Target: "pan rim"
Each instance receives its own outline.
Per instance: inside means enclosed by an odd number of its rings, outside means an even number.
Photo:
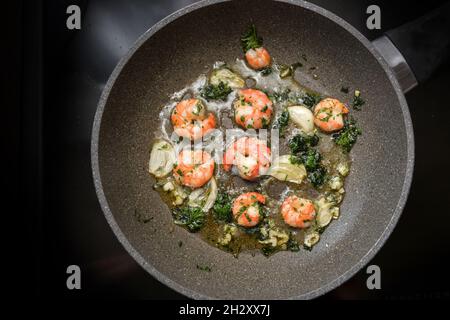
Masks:
[[[137,250],[133,247],[124,234],[115,219],[105,196],[101,180],[98,155],[98,149],[102,116],[111,91],[122,70],[134,54],[151,36],[170,23],[184,15],[201,8],[216,4],[231,1],[229,0],[202,0],[176,11],[155,24],[139,37],[124,56],[120,60],[109,77],[98,102],[93,124],[91,138],[91,165],[96,193],[101,207],[107,221],[120,243],[140,266],[159,281],[174,290],[188,297],[195,299],[217,299],[186,287],[171,279],[148,263]],[[351,278],[368,263],[369,263],[384,244],[391,234],[401,215],[407,200],[412,180],[414,165],[414,136],[412,122],[406,99],[393,72],[369,40],[343,19],[327,10],[316,5],[302,0],[276,0],[274,1],[296,5],[326,17],[346,30],[369,50],[376,59],[387,75],[397,96],[403,115],[406,134],[407,152],[407,159],[405,176],[401,193],[390,221],[379,238],[363,257],[359,261],[338,277],[318,288],[298,296],[293,296],[286,299],[312,299],[320,296],[338,287]],[[234,299],[244,299],[244,297],[237,297]]]

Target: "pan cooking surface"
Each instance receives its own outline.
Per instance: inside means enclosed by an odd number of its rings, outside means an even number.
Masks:
[[[331,289],[352,275],[372,256],[385,240],[399,216],[409,187],[413,156],[410,120],[404,99],[390,73],[378,60],[370,45],[350,27],[339,19],[317,8],[303,3],[299,6],[278,2],[239,1],[213,4],[200,3],[170,17],[147,32],[114,71],[102,96],[94,125],[93,142],[93,169],[100,201],[106,216],[119,239],[142,266],[160,280],[179,291],[192,297],[227,298],[311,298]],[[344,100],[340,89],[343,85],[358,88],[364,93],[371,106],[358,114],[359,125],[365,130],[352,152],[353,160],[352,172],[346,183],[347,194],[341,208],[344,213],[337,223],[325,232],[319,244],[308,254],[281,252],[270,258],[259,255],[241,254],[238,259],[207,244],[181,228],[174,228],[170,213],[153,188],[154,181],[149,180],[146,166],[153,137],[151,133],[158,123],[158,112],[172,92],[179,90],[181,84],[188,84],[199,74],[205,73],[215,60],[231,61],[241,54],[239,46],[231,45],[252,20],[266,39],[270,39],[271,54],[286,63],[295,63],[301,54],[305,54],[317,67],[318,80],[306,85],[317,91],[324,88],[323,94]],[[211,268],[209,272],[196,267],[205,265]],[[177,244],[183,238],[182,248]],[[266,12],[278,12],[270,16]]]
[[[340,216],[339,206],[345,194],[344,181],[350,170],[349,143],[342,147],[333,140],[332,132],[326,133],[314,128],[313,121],[302,124],[292,110],[303,113],[301,120],[312,118],[314,109],[321,110],[321,105],[327,106],[329,99],[318,105],[319,101],[326,98],[304,88],[294,78],[296,73],[312,79],[315,67],[307,65],[307,58],[303,55],[296,72],[290,75],[282,74],[285,69],[273,56],[270,69],[252,70],[242,58],[229,63],[216,62],[209,72],[201,75],[187,86],[171,95],[170,100],[159,113],[158,129],[148,132],[156,138],[153,144],[149,171],[156,178],[155,188],[172,212],[175,224],[183,225],[187,230],[198,233],[205,241],[238,257],[241,252],[249,251],[254,255],[259,251],[268,256],[282,250],[306,253],[300,249],[310,250],[319,241],[320,235],[331,222]],[[231,151],[235,141],[249,138],[260,142],[267,146],[261,150],[270,152],[272,166],[251,171],[251,167],[263,159],[252,154],[244,159],[237,157],[234,165],[227,165],[223,162],[225,150]],[[188,117],[188,105],[195,102],[196,110],[200,108],[202,112],[196,112],[195,119],[201,114],[204,119],[214,118],[214,131],[207,132],[203,128],[204,138],[193,141],[176,133],[171,119],[182,120]],[[204,185],[193,188],[182,185],[193,182],[185,176],[200,171],[194,167],[191,172],[179,165],[180,155],[200,149],[213,159],[215,167],[204,180],[196,179]],[[248,118],[249,128],[242,128],[245,123],[236,123],[240,116],[235,110],[257,111],[257,105],[248,106],[242,102],[242,89],[253,94],[260,94],[264,100],[269,99],[270,109],[266,104],[262,109],[270,112],[269,119],[258,132],[253,129],[254,120],[259,114]],[[292,199],[298,213],[303,211],[304,222],[296,220],[297,213],[287,207]],[[349,112],[353,94],[347,90],[345,112]],[[215,96],[206,95],[213,84],[222,82],[224,86],[216,85]],[[334,135],[337,140],[342,133],[359,130],[347,127]],[[237,203],[246,199],[253,202],[251,206],[241,205],[239,213]],[[335,123],[327,113],[326,118],[320,124]],[[354,119],[337,113],[336,119]],[[180,134],[189,134],[185,127],[179,127]],[[256,194],[263,198],[264,203],[258,203]],[[247,211],[253,209],[253,214],[251,218]],[[284,207],[286,219],[280,211]],[[251,196],[242,195],[248,192],[253,192]],[[179,239],[179,246],[183,246],[183,240]],[[187,122],[188,129],[193,122]],[[249,151],[253,150],[249,144]]]

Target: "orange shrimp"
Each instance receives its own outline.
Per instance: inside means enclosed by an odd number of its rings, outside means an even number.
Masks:
[[[193,188],[199,188],[208,182],[213,175],[215,164],[214,160],[208,152],[200,150],[190,150],[186,149],[179,153],[177,163],[173,170],[174,178],[181,184]]]
[[[314,218],[316,214],[314,205],[312,201],[307,199],[298,197],[294,195],[286,198],[282,204],[281,209],[281,213],[286,224],[296,228],[305,228],[309,226]]]
[[[259,129],[267,127],[270,122],[273,109],[273,103],[264,92],[254,89],[244,89],[239,91],[239,98],[234,102],[235,118],[236,123],[245,128]]]
[[[198,99],[186,99],[188,100],[183,100],[177,104],[172,113],[171,118],[175,133],[183,137],[189,138],[192,140],[196,140],[202,137],[216,127],[216,120],[214,114],[210,112],[208,113],[204,104]]]
[[[249,192],[240,195],[234,200],[232,209],[233,215],[238,224],[245,227],[252,227],[256,225],[260,222],[261,218],[261,209],[259,204],[265,204],[266,198],[265,196],[259,193],[255,192]]]
[[[247,61],[251,68],[258,70],[262,69],[270,65],[271,61],[271,57],[268,51],[263,47],[258,47],[260,48],[250,49],[248,50],[245,55]]]
[[[260,140],[254,137],[241,137],[230,146],[226,151],[223,158],[223,167],[225,171],[229,171],[233,165],[235,165],[240,176],[244,179],[249,180],[253,180],[266,173],[270,167],[271,153],[270,149],[263,140]]]
[[[327,132],[331,132],[339,130],[343,128],[344,124],[344,120],[343,115],[348,113],[349,111],[347,107],[337,99],[330,98],[326,98],[321,101],[315,106],[314,111],[314,121],[315,125],[319,127],[322,131]]]

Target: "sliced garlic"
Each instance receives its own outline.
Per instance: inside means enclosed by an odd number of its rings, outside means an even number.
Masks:
[[[300,184],[306,176],[306,170],[303,164],[293,164],[290,159],[291,155],[282,155],[274,160],[267,174],[274,177],[279,180],[284,181]]]
[[[229,69],[225,67],[224,67],[217,69],[213,70],[213,71],[210,78],[210,83],[214,85],[219,85],[221,81],[222,82],[226,84],[231,88],[234,89],[243,88],[245,85],[245,81],[239,76]]]
[[[203,212],[208,212],[212,207],[217,197],[218,191],[216,179],[212,177],[209,183],[205,187],[197,189],[190,193],[188,200],[188,205],[192,207],[202,207]]]
[[[339,174],[343,176],[347,176],[349,172],[349,167],[347,163],[343,162],[342,162],[337,165],[336,169],[339,173]]]
[[[331,209],[332,205],[333,204],[329,202],[323,197],[316,202],[317,211],[316,220],[317,225],[322,228],[327,226],[329,224],[333,217],[333,213]]]
[[[337,190],[341,189],[343,185],[343,181],[341,177],[337,176],[332,176],[329,181],[329,185],[332,190]]]
[[[304,132],[308,134],[313,132],[314,128],[314,117],[312,112],[307,108],[303,106],[298,105],[296,106],[291,106],[287,108],[289,115],[289,119],[292,120],[297,127]]]
[[[176,161],[176,157],[173,146],[168,142],[164,140],[157,140],[153,145],[150,157],[149,164],[149,172],[159,179],[169,174],[172,170]]]
[[[304,241],[304,245],[309,248],[312,248],[320,239],[320,234],[316,231],[311,230],[313,231],[308,231],[305,235]]]

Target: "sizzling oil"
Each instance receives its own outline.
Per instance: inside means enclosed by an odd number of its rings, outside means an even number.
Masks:
[[[291,234],[299,243],[303,243],[305,231],[292,228],[285,224],[280,213],[280,206],[285,197],[292,194],[314,200],[324,197],[332,191],[327,183],[317,189],[306,179],[300,184],[279,181],[271,177],[263,177],[253,182],[245,181],[233,173],[225,172],[220,165],[216,165],[215,173],[220,191],[230,194],[233,198],[245,192],[257,191],[267,196],[268,217],[274,220],[275,224],[278,228]],[[245,79],[247,87],[261,90],[269,94],[277,93],[281,94],[288,89],[293,96],[300,96],[311,91],[299,84],[294,77],[281,78],[279,72],[275,71],[268,75],[264,75],[247,67],[246,63],[241,58],[226,66]],[[263,246],[254,235],[254,229],[249,230],[238,226],[237,231],[229,245],[225,247],[219,245],[218,240],[223,234],[223,223],[215,221],[212,215],[208,213],[205,224],[198,234],[203,239],[212,245],[230,252],[237,256],[238,253],[246,251],[253,254],[262,248]],[[170,114],[177,102],[183,99],[193,97],[200,98],[200,91],[207,84],[208,78],[207,73],[199,76],[196,80],[170,97],[170,102],[163,107],[160,113],[160,126],[156,134],[156,138],[171,139],[172,127],[170,121]],[[350,158],[340,147],[335,144],[330,136],[316,131],[320,139],[317,148],[322,156],[322,164],[327,170],[329,176],[337,174],[335,167],[339,163],[345,163],[350,166]],[[218,120],[217,128],[225,133],[225,129],[238,128],[233,119],[234,112],[232,105],[238,90],[234,90],[228,97],[226,101],[205,101],[209,111],[214,112]],[[290,123],[279,141],[280,155],[289,153],[288,140],[300,132]],[[293,103],[289,101],[274,101],[273,107],[274,111],[271,124],[277,119],[282,111]],[[165,193],[160,191],[162,199],[169,207],[173,208],[172,199]],[[215,146],[225,149],[225,144],[214,140]],[[176,152],[182,147],[174,143]],[[222,66],[223,62],[217,62],[215,67]],[[247,133],[241,130],[243,135]]]

